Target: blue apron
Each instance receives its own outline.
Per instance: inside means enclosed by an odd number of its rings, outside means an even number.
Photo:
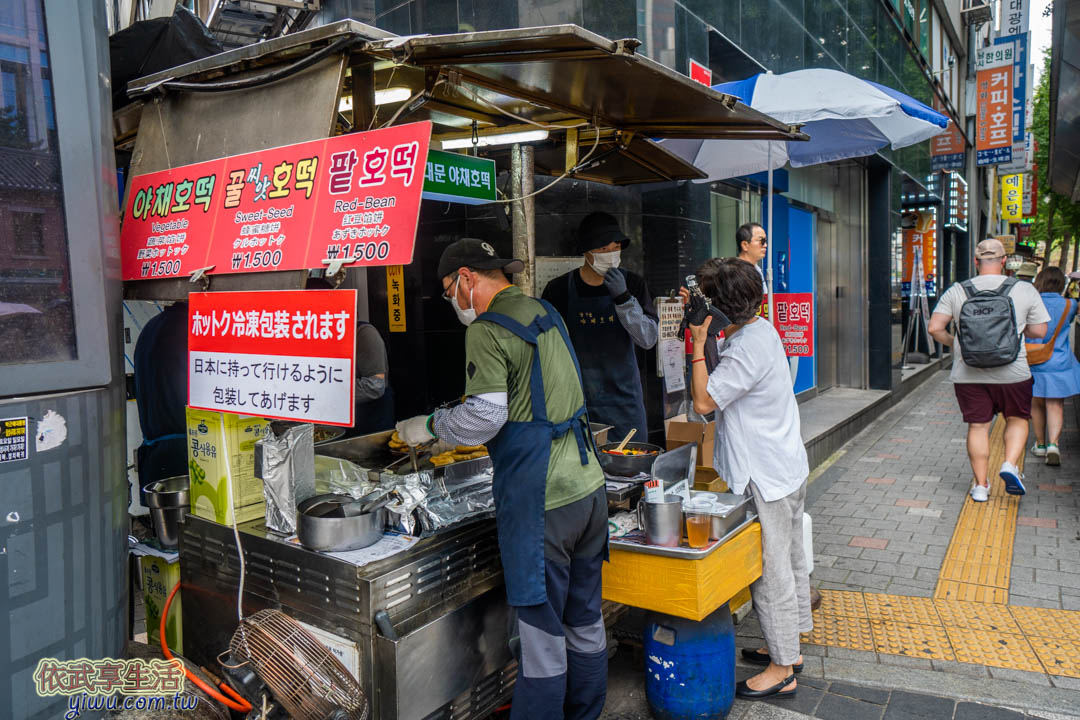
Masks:
[[[547,602],[544,555],[545,501],[548,471],[552,441],[571,432],[576,436],[582,466],[587,465],[593,445],[585,406],[580,407],[566,422],[554,424],[548,418],[538,342],[540,334],[556,329],[561,333],[581,379],[581,371],[566,329],[557,311],[545,301],[539,300],[548,314],[537,316],[527,327],[502,313],[484,312],[476,320],[490,322],[506,329],[534,348],[530,379],[532,421],[509,421],[488,444],[494,471],[493,486],[499,546],[509,605],[519,607],[541,604]]]
[[[568,273],[568,322],[573,345],[580,362],[586,402],[592,421],[613,426],[610,437],[619,441],[633,428],[637,429],[635,441],[648,442],[648,434],[641,382],[634,342],[619,320],[613,299],[608,295],[600,297],[582,297],[577,293],[575,275],[578,271]]]

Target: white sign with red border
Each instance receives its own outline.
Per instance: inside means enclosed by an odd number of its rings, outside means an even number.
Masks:
[[[354,424],[354,385],[356,312],[356,290],[293,290],[190,293],[189,298],[188,354],[188,405],[194,408],[270,418],[346,426]]]

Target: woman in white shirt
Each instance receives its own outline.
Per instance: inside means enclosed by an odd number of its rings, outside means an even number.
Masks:
[[[796,695],[795,674],[803,670],[798,634],[812,630],[808,573],[803,546],[802,517],[809,471],[787,359],[780,338],[768,321],[757,316],[762,302],[761,278],[752,265],[738,259],[710,259],[696,272],[702,291],[733,323],[724,329],[725,339],[716,368],[709,374],[703,359],[709,321],[690,329],[693,337],[692,392],[695,410],[701,415],[716,410],[714,465],[733,493],[743,494],[749,488],[757,510],[762,532],[762,577],[750,587],[767,646],[758,650],[743,649],[744,659],[767,668],[737,686],[736,694],[742,698],[789,697]]]

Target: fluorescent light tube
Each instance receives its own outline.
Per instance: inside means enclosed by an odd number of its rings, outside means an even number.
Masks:
[[[542,141],[548,138],[549,132],[544,128],[535,130],[497,134],[482,134],[478,136],[476,146],[489,146]],[[473,138],[465,137],[441,141],[442,150],[461,149],[473,147]]]

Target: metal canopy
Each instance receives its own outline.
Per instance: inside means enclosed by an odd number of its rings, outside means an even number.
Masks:
[[[1048,179],[1052,190],[1069,198],[1075,203],[1080,201],[1080,116],[1080,0],[1058,0],[1054,5],[1049,97],[1049,158]]]

